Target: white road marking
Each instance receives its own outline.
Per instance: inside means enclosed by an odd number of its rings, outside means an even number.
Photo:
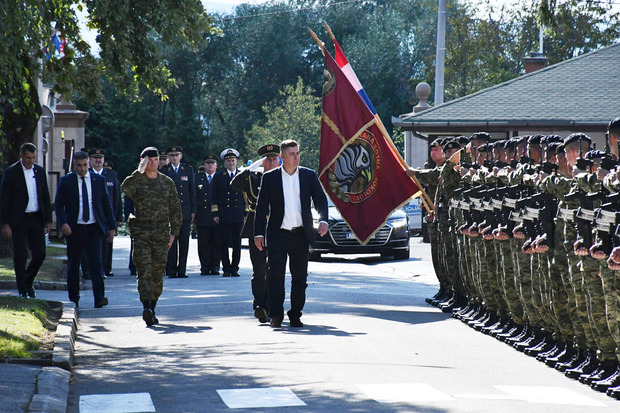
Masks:
[[[445,401],[454,400],[451,396],[440,391],[425,383],[396,383],[394,384],[370,384],[358,385],[357,387],[370,398],[382,403],[422,402],[435,401]]]
[[[266,388],[236,389],[226,389],[216,390],[226,405],[231,409],[240,408],[258,408],[277,407],[300,406],[307,405],[300,399],[287,387],[268,387]]]
[[[521,386],[497,385],[493,387],[532,403],[559,404],[603,407],[607,406],[603,403],[568,389],[560,387],[530,386]]]
[[[79,405],[79,413],[98,413],[102,412],[111,413],[139,413],[156,412],[149,393],[127,393],[125,394],[104,394],[84,395],[80,396]]]

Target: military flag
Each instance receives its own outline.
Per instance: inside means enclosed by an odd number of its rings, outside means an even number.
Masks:
[[[360,243],[365,245],[384,224],[392,212],[400,208],[413,197],[421,195],[420,188],[406,175],[404,163],[382,125],[340,67],[320,42],[325,58],[321,124],[321,141],[319,165],[319,178],[326,191]]]

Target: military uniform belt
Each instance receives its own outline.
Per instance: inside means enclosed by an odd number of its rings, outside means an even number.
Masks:
[[[557,217],[566,221],[574,221],[576,210],[572,209],[564,208],[559,208],[558,210]]]

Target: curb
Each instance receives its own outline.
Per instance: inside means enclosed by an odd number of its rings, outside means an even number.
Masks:
[[[74,346],[78,324],[77,317],[78,315],[74,303],[63,303],[63,312],[56,331],[54,347],[52,357],[52,366],[43,367],[37,377],[37,392],[33,397],[30,403],[29,410],[30,413],[66,413],[69,394],[69,385],[74,358]]]
[[[66,282],[50,281],[36,281],[36,279],[33,283],[33,287],[37,290],[43,290],[66,291],[67,289]],[[16,281],[12,280],[0,280],[0,290],[16,290],[17,286]],[[90,282],[83,282],[83,280],[80,280],[80,290],[90,290],[92,287]]]

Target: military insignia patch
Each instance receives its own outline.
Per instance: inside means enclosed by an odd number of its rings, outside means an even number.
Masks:
[[[381,167],[381,154],[379,146],[375,136],[367,130],[359,135],[354,142],[348,144],[335,161],[326,171],[330,188],[333,193],[340,199],[349,203],[361,203],[373,195],[377,189],[378,183],[378,178]]]

